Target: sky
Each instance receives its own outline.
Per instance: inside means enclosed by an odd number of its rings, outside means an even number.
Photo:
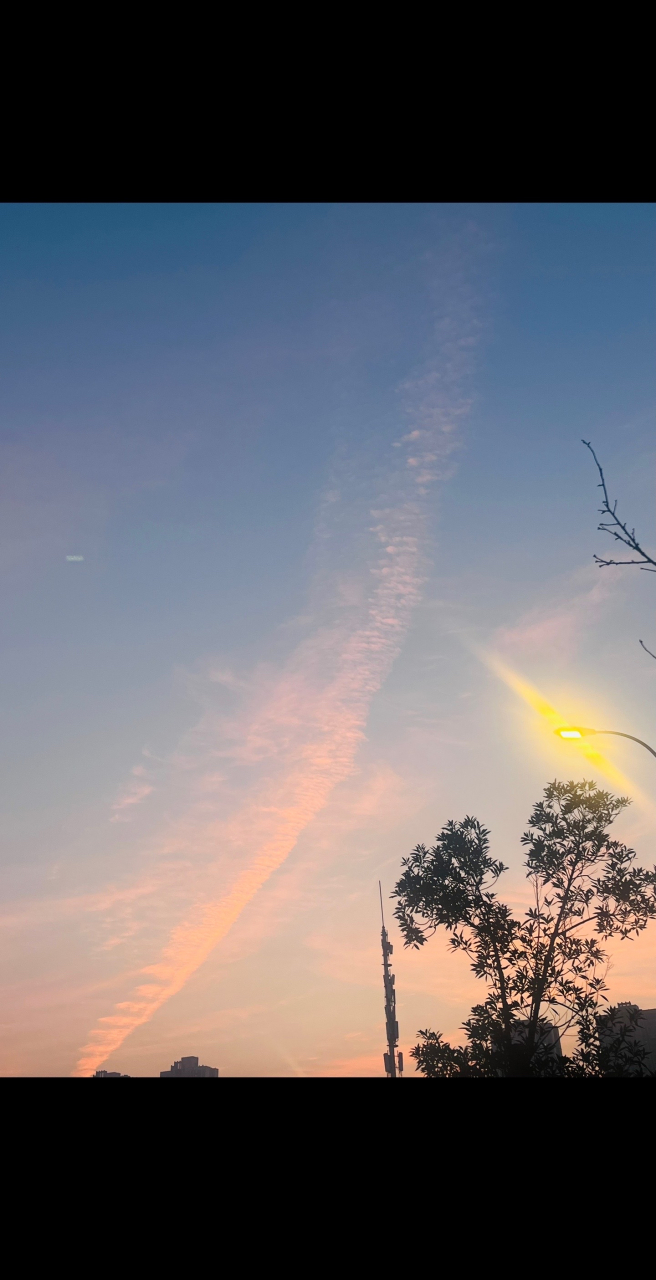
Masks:
[[[493,854],[509,866],[498,892],[518,910],[526,899],[520,840],[533,804],[551,779],[590,778],[633,799],[615,829],[651,867],[656,830],[655,761],[637,745],[615,738],[595,739],[595,753],[553,736],[558,720],[621,730],[655,744],[656,663],[638,645],[656,648],[656,584],[647,573],[593,564],[612,544],[597,531],[598,477],[582,439],[593,442],[621,513],[651,551],[656,546],[653,204],[500,204],[0,205],[0,468],[2,893],[0,931],[3,947],[0,1074],[89,1076],[98,1068],[151,1077],[189,1053],[228,1076],[382,1076],[385,1044],[378,882],[382,885],[396,976],[400,1045],[407,1057],[421,1026],[455,1040],[482,987],[439,935],[419,952],[404,950],[389,901],[404,856],[452,819],[474,814],[491,830]],[[612,945],[610,998],[656,1007],[656,925],[635,941]]]

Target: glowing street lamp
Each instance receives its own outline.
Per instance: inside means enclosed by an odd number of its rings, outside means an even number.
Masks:
[[[564,726],[554,731],[556,735],[564,739],[579,739],[590,736],[600,734],[609,734],[615,736],[620,736],[636,742],[647,750],[656,757],[656,751],[645,742],[631,735],[617,731],[605,730],[599,730],[577,726]]]

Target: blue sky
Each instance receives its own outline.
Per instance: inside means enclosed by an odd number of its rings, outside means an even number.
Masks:
[[[648,205],[7,205],[0,209],[2,529],[2,759],[8,959],[6,1072],[69,1074],[98,1022],[132,999],[133,974],[161,963],[183,921],[227,898],[254,858],[254,816],[264,794],[282,795],[333,697],[360,743],[329,778],[283,860],[182,984],[116,1046],[109,1065],[149,1075],[196,1045],[232,1074],[378,1073],[382,1019],[373,888],[380,874],[391,889],[401,855],[449,818],[473,811],[514,845],[541,786],[571,760],[532,735],[527,712],[480,658],[492,650],[568,710],[615,717],[617,726],[649,739],[655,673],[637,639],[656,640],[652,580],[631,570],[596,570],[596,475],[580,437],[593,440],[621,509],[654,546],[654,206]],[[473,995],[465,973],[453,978],[438,948],[428,960],[402,956],[399,983],[402,1031],[410,1045],[417,1024],[456,1028]],[[415,559],[399,572],[393,642],[361,686],[349,679],[371,579],[381,572],[384,537],[407,556],[410,531]],[[617,962],[618,993],[656,1004],[647,954]],[[648,764],[617,744],[612,759],[645,791],[652,785]],[[636,803],[626,826],[647,849],[654,818]],[[132,905],[119,922],[99,904],[108,893]],[[434,433],[414,459],[411,431]]]

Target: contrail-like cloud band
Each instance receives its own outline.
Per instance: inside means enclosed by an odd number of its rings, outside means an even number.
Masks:
[[[265,779],[229,823],[230,842],[241,850],[242,868],[225,891],[192,910],[185,921],[174,928],[158,962],[142,970],[143,980],[130,999],[117,1004],[113,1013],[100,1019],[81,1055],[75,1074],[85,1076],[97,1069],[135,1029],[148,1022],[169,999],[178,993],[226,935],[258,891],[284,863],[306,827],[326,804],[333,789],[352,773],[372,699],[385,680],[407,634],[412,612],[420,597],[424,553],[425,497],[453,446],[453,430],[468,405],[456,392],[467,363],[472,334],[448,325],[441,333],[439,358],[413,384],[405,384],[415,402],[411,407],[414,428],[401,439],[397,465],[387,475],[385,507],[368,513],[377,523],[370,530],[378,538],[379,553],[367,572],[372,585],[358,623],[331,636],[324,630],[298,648],[286,674],[275,685],[268,705],[247,729],[245,743],[274,738],[278,714],[286,737],[282,774]],[[317,654],[330,655],[330,675],[317,678]],[[215,823],[204,839],[221,839]]]
[[[417,539],[405,535],[388,544],[387,559],[377,570],[382,579],[372,598],[367,625],[352,635],[341,657],[338,672],[312,708],[312,719],[319,733],[300,747],[298,760],[285,779],[263,789],[240,818],[246,827],[256,827],[262,840],[262,825],[270,827],[270,835],[263,840],[252,863],[240,874],[227,894],[199,910],[191,919],[175,929],[160,962],[146,970],[151,980],[138,988],[134,999],[117,1005],[115,1014],[101,1019],[78,1063],[77,1074],[86,1075],[97,1068],[137,1027],[149,1021],[157,1010],[181,989],[225,935],[260,888],[283,863],[308,824],[324,806],[333,788],[350,775],[373,695],[380,688],[398,652],[419,592]]]

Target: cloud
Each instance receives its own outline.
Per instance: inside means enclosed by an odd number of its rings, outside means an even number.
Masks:
[[[333,792],[354,773],[372,701],[386,679],[407,634],[424,581],[428,508],[422,497],[455,446],[451,430],[470,407],[461,387],[470,365],[472,318],[464,294],[435,327],[435,356],[400,388],[419,475],[407,469],[402,455],[389,455],[378,498],[363,500],[361,477],[355,477],[357,496],[350,509],[352,541],[345,549],[349,572],[320,575],[313,594],[313,629],[297,646],[280,672],[261,671],[245,682],[217,662],[207,680],[243,693],[246,705],[231,722],[210,706],[171,762],[180,779],[189,779],[188,792],[193,801],[162,842],[161,856],[188,853],[191,883],[197,885],[197,897],[171,931],[156,960],[143,966],[138,984],[108,1015],[100,1018],[82,1051],[75,1074],[88,1075],[180,990],[227,934],[267,881],[282,867],[301,835],[326,805]],[[327,510],[341,520],[349,485],[340,484],[341,503],[321,503],[322,540],[334,547],[326,533]],[[139,777],[114,807],[119,816],[147,795]],[[221,786],[207,785],[220,764]]]
[[[231,690],[242,690],[244,687],[244,681],[240,678],[230,669],[223,667],[215,667],[210,670],[208,674],[209,678],[212,682],[220,684]]]
[[[571,660],[586,629],[596,624],[602,609],[617,587],[609,578],[601,579],[596,569],[589,567],[569,577],[561,588],[558,597],[529,611],[513,626],[499,629],[494,638],[495,648],[510,655],[529,657],[547,655],[552,659]]]
[[[89,914],[106,915],[118,909],[130,909],[135,902],[161,894],[170,882],[172,874],[176,874],[177,869],[167,866],[155,873],[151,873],[127,886],[108,886],[97,893],[74,895],[63,898],[32,900],[15,903],[12,909],[0,916],[0,928],[23,928],[38,927],[46,923],[61,921]]]
[[[145,768],[141,764],[132,768],[132,773],[135,779],[124,791],[122,795],[111,805],[115,815],[109,821],[114,822],[122,822],[129,821],[131,815],[129,811],[137,805],[154,791],[154,787],[145,780]]]
[[[173,932],[160,960],[143,971],[147,980],[138,987],[132,999],[119,1004],[115,1013],[101,1020],[78,1064],[79,1074],[92,1072],[135,1028],[148,1021],[165,1002],[178,992],[237,920],[253,897],[285,860],[305,828],[326,803],[335,786],[350,775],[363,734],[370,702],[388,673],[408,626],[411,611],[418,598],[417,545],[405,536],[393,563],[376,567],[377,585],[371,595],[365,625],[344,640],[334,676],[322,687],[312,689],[313,646],[306,646],[304,659],[294,673],[282,678],[272,694],[269,707],[249,728],[240,758],[258,761],[265,753],[276,754],[271,734],[282,733],[286,768],[270,782],[265,781],[231,822],[226,833],[243,852],[255,851],[226,894],[207,904],[199,905]]]

